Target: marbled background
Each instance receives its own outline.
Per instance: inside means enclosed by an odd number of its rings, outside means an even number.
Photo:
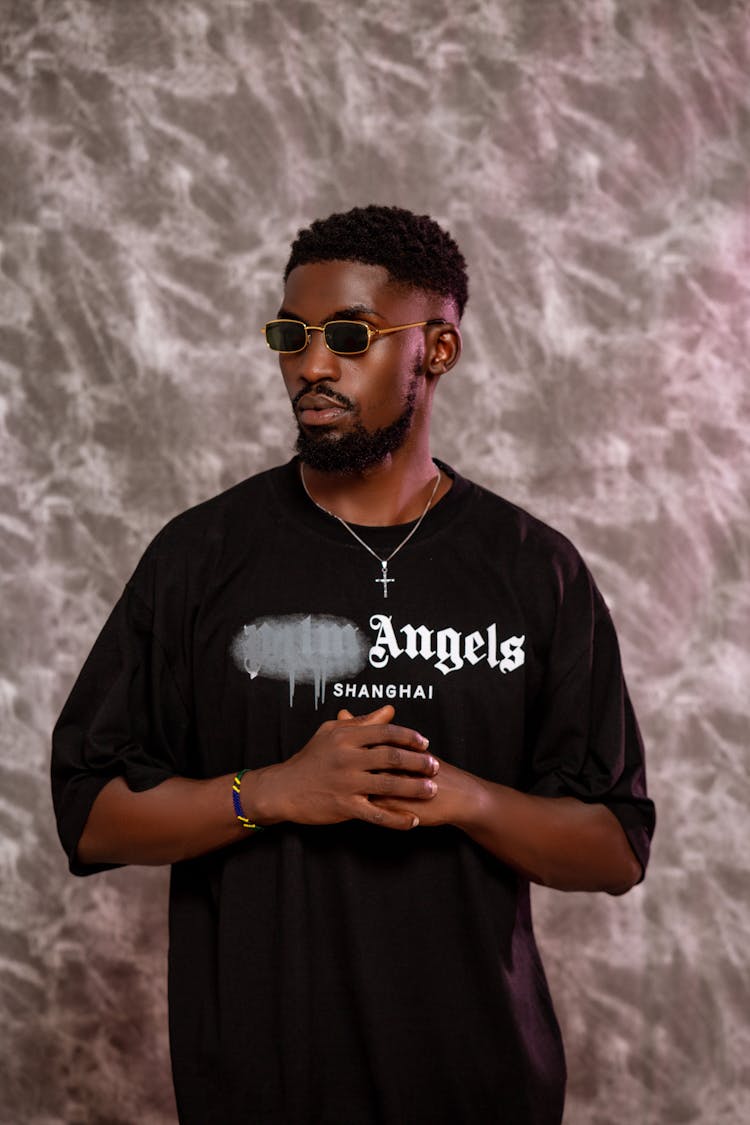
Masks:
[[[467,255],[473,281],[462,363],[440,394],[434,452],[569,533],[586,555],[613,609],[650,755],[650,781],[661,818],[647,882],[622,899],[535,891],[537,926],[568,1047],[571,1080],[566,1125],[740,1123],[750,1120],[747,708],[750,260],[750,3],[713,0],[381,0],[378,5],[296,0],[8,0],[0,3],[2,141],[1,441],[2,601],[0,813],[1,1121],[7,1125],[164,1125],[174,1121],[165,1032],[166,871],[128,869],[84,881],[68,876],[52,820],[47,775],[49,729],[99,628],[151,535],[175,512],[289,455],[292,430],[282,387],[258,328],[275,310],[288,244],[300,226],[331,211],[375,200],[429,212],[449,226]]]

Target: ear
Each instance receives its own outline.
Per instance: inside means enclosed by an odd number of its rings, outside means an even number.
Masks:
[[[446,323],[445,325],[435,326],[429,357],[428,369],[431,375],[440,375],[445,373],[453,367],[459,359],[462,348],[462,339],[458,327],[451,323]]]

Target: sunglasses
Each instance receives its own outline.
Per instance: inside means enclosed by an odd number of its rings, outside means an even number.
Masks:
[[[308,325],[301,321],[290,319],[279,319],[268,322],[263,329],[267,345],[272,350],[282,353],[294,353],[303,351],[310,341],[310,332],[321,331],[326,347],[332,352],[339,355],[354,355],[366,353],[373,339],[411,328],[448,323],[441,319],[434,319],[381,329],[375,329],[366,323],[358,321],[340,320],[332,320],[321,326]]]

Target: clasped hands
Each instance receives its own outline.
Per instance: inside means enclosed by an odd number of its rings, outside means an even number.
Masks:
[[[336,720],[323,723],[303,749],[282,764],[282,777],[266,779],[274,789],[279,785],[277,800],[270,801],[278,807],[278,818],[307,824],[330,824],[356,818],[385,827],[405,830],[415,826],[465,825],[480,795],[481,781],[473,775],[439,759],[428,751],[428,742],[419,732],[393,724],[394,708],[388,704],[368,714],[354,717],[348,710],[340,710]]]

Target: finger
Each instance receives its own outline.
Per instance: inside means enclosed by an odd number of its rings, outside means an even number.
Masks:
[[[395,710],[392,705],[385,705],[372,712],[363,715],[355,716],[346,709],[340,710],[337,715],[337,719],[341,721],[349,721],[362,725],[385,724],[390,723],[395,714]]]
[[[419,732],[410,728],[405,728],[390,723],[388,724],[369,724],[356,734],[356,744],[373,747],[379,744],[385,744],[403,747],[407,749],[417,749],[425,752],[429,744],[429,740]]]
[[[407,811],[401,812],[392,811],[372,804],[366,797],[362,799],[361,812],[358,818],[381,827],[392,828],[398,830],[408,830],[419,825],[419,816]]]
[[[364,759],[360,759],[360,767],[368,771],[400,771],[425,775],[429,777],[435,776],[439,770],[439,761],[429,754],[404,748],[391,744],[380,744],[364,748]]]
[[[415,799],[429,799],[435,796],[438,790],[437,783],[428,778],[416,778],[406,775],[385,772],[370,776],[366,781],[368,796],[378,796]]]

